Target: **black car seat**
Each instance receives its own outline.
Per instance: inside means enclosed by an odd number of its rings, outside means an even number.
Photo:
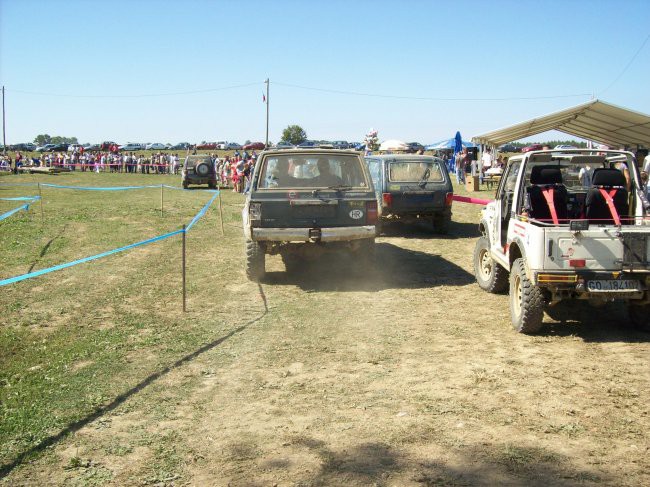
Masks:
[[[626,180],[624,175],[619,169],[599,168],[594,170],[591,189],[588,191],[585,202],[586,213],[586,217],[590,222],[598,224],[610,224],[621,225],[621,216],[625,218],[629,213],[628,192],[626,188]]]
[[[546,222],[551,222],[557,224],[568,219],[568,194],[566,189],[562,182],[562,175],[559,166],[537,165],[532,167],[530,179],[531,186],[528,188],[529,204],[528,211],[531,218]]]

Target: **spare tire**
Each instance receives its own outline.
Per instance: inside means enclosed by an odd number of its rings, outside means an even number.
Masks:
[[[200,176],[205,177],[209,175],[210,171],[210,167],[208,163],[204,162],[202,162],[195,167],[195,172]]]

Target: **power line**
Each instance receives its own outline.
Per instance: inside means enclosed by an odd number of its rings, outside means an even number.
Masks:
[[[562,95],[536,96],[520,97],[496,97],[482,98],[478,97],[472,98],[450,97],[421,97],[397,95],[392,95],[368,93],[351,91],[337,90],[298,85],[273,81],[275,85],[301,89],[315,91],[346,95],[370,97],[380,98],[397,99],[428,101],[500,101],[523,100],[555,99],[560,98],[583,97],[591,96],[591,93],[585,93]]]
[[[81,95],[71,94],[51,93],[35,92],[12,89],[8,89],[5,91],[9,92],[41,96],[73,98],[138,98],[155,97],[170,96],[185,95],[200,94],[227,90],[241,88],[263,84],[263,82],[254,82],[244,84],[221,87],[198,90],[160,93],[149,94],[117,95],[106,94],[100,95]]]
[[[650,34],[648,34],[643,42],[639,48],[635,53],[628,63],[617,77],[603,90],[598,94],[599,97],[604,93],[610,89],[625,73],[629,68],[638,55],[642,50],[647,42],[650,38]]]

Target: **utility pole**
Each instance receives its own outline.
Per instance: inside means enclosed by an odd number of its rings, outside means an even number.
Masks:
[[[2,114],[3,136],[3,155],[6,155],[6,149],[7,151],[6,142],[5,119],[5,88],[3,84],[2,89]]]
[[[268,148],[269,144],[269,83],[269,78],[267,78],[265,82],[266,84],[266,133],[265,148]]]

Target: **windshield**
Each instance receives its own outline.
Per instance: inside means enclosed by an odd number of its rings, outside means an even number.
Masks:
[[[264,158],[261,169],[258,188],[263,189],[288,188],[322,188],[346,186],[360,188],[368,188],[369,186],[362,168],[360,158],[350,155],[337,155],[325,154],[303,155],[284,154]]]
[[[413,161],[405,161],[393,162],[389,164],[389,180],[392,182],[419,182],[423,180],[427,182],[443,182],[444,179],[440,164],[437,160],[417,161]]]

